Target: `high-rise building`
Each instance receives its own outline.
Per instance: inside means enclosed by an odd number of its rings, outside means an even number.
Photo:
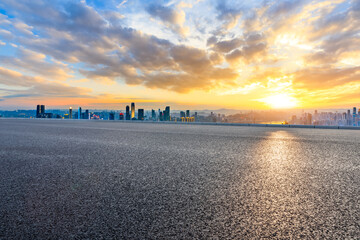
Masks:
[[[70,107],[69,110],[69,119],[72,119],[72,107]]]
[[[41,105],[41,114],[45,114],[45,105]]]
[[[154,109],[152,109],[152,120],[155,121],[156,121],[156,113]]]
[[[124,114],[123,113],[119,113],[119,120],[124,120]]]
[[[40,105],[37,105],[36,112],[36,118],[39,118],[40,116],[41,110]]]
[[[41,105],[37,105],[36,112],[36,118],[40,118],[41,110]]]
[[[115,113],[114,112],[110,112],[109,115],[109,120],[115,120]]]
[[[135,118],[135,103],[131,103],[131,119]]]
[[[186,116],[187,118],[190,117],[190,110],[186,110]]]
[[[130,109],[128,105],[126,107],[126,114],[125,118],[126,120],[130,120]]]
[[[312,114],[308,113],[307,116],[307,120],[306,118],[307,125],[312,125]]]
[[[44,118],[45,116],[45,105],[37,105],[36,114],[36,118]]]
[[[356,126],[357,125],[356,116],[356,107],[353,107],[353,126]]]
[[[138,109],[138,120],[144,120],[144,109]]]
[[[80,106],[78,109],[78,119],[81,119],[82,117],[82,109]]]
[[[170,106],[168,106],[165,108],[164,115],[164,121],[170,121]]]
[[[90,114],[88,109],[84,111],[86,112],[84,113],[85,115],[84,114],[84,119],[90,119]]]
[[[185,118],[186,116],[185,112],[184,111],[180,111],[180,118]]]

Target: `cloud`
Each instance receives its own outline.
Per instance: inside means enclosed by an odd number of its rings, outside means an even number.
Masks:
[[[19,50],[0,56],[0,63],[3,68],[12,69],[22,76],[8,78],[19,82],[18,87],[32,88],[31,82],[33,81],[35,90],[44,95],[45,85],[58,87],[73,94],[82,92],[62,83],[73,77],[90,79],[87,83],[112,83],[119,82],[131,85],[140,85],[153,89],[162,89],[184,93],[194,90],[207,91],[222,87],[233,88],[235,93],[252,92],[261,82],[261,87],[265,87],[269,77],[293,76],[293,84],[301,91],[317,91],[325,86],[338,87],[358,80],[358,54],[360,50],[360,1],[281,1],[245,2],[241,4],[229,1],[203,1],[192,5],[187,2],[162,4],[142,1],[117,1],[113,8],[97,7],[95,2],[90,6],[84,1],[17,1],[3,0],[0,4],[12,17],[0,15],[0,40],[8,45],[16,44]],[[148,19],[149,15],[163,26],[150,33],[136,24],[139,19]],[[191,32],[187,29],[198,29]],[[169,30],[176,34],[169,34]],[[279,43],[279,36],[283,41]]]
[[[127,3],[127,0],[124,0],[118,4],[117,7],[118,8],[123,7],[124,4]]]
[[[218,41],[212,44],[211,43],[215,40],[212,38],[211,37],[208,41],[208,45],[212,45],[214,50],[219,52],[226,53],[231,51],[239,47],[245,43],[243,39],[239,38],[235,38],[230,40],[226,40]]]
[[[47,77],[54,80],[65,80],[74,76],[70,74],[73,71],[66,65],[46,60],[46,56],[44,54],[33,51],[21,47],[17,49],[17,56],[13,57],[9,56],[0,56],[0,62],[2,65],[7,66],[35,74],[43,77]]]
[[[216,9],[218,13],[217,17],[218,19],[223,21],[224,22],[223,27],[224,28],[227,30],[229,30],[233,28],[237,25],[238,21],[241,16],[242,11],[236,7],[234,6],[229,6],[226,0],[218,0],[217,3]]]
[[[183,7],[188,7],[187,5],[181,4],[180,4],[175,8],[170,7],[156,4],[149,4],[151,5],[147,6],[146,11],[152,16],[156,18],[158,18],[168,27],[174,32],[184,37],[188,34],[189,29],[186,27],[184,27],[185,18],[186,18],[185,12],[180,8]]]
[[[38,77],[27,76],[20,73],[16,71],[0,67],[0,83],[6,86],[10,86],[19,87],[16,94],[11,94],[10,98],[13,97],[22,95],[33,96],[45,96],[49,98],[56,97],[74,98],[83,97],[92,97],[88,94],[92,91],[90,89],[75,87],[70,86],[62,83],[56,82],[50,82],[42,78]],[[8,98],[10,97],[5,96],[1,96],[4,98]]]
[[[346,84],[353,82],[360,82],[360,67],[340,68],[334,68],[327,66],[323,67],[312,67],[303,69],[298,71],[294,73],[294,82],[299,88],[303,88],[311,90],[326,88],[330,88]]]

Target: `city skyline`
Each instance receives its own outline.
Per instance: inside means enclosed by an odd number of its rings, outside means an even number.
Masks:
[[[218,112],[202,112],[187,110],[170,110],[171,106],[166,106],[164,110],[158,109],[158,111],[152,108],[147,110],[142,108],[136,109],[134,102],[131,102],[131,111],[128,104],[125,109],[110,110],[101,111],[97,110],[91,111],[87,108],[84,113],[79,105],[78,112],[72,113],[72,106],[67,110],[53,110],[45,111],[45,105],[37,105],[35,115],[31,115],[31,111],[19,110],[14,112],[8,111],[4,112],[0,110],[0,117],[2,117],[1,113],[5,113],[5,117],[38,118],[53,118],[91,120],[98,120],[143,121],[170,122],[168,121],[178,122],[209,122],[232,123],[260,124],[273,125],[271,124],[292,125],[332,126],[360,127],[360,108],[354,107],[350,109],[333,112],[318,110],[311,112],[302,110],[300,114],[296,114],[292,111],[287,111],[275,113],[267,112],[260,113],[251,111],[246,113],[239,112],[228,115]]]
[[[183,1],[105,1],[90,0],[68,1],[17,1],[5,0],[0,2],[0,109],[31,109],[41,102],[51,108],[64,108],[81,106],[88,109],[114,109],[118,106],[134,102],[144,109],[152,106],[156,109],[170,104],[175,109],[217,109],[221,108],[250,110],[273,109],[321,109],[338,108],[347,109],[358,105],[360,101],[360,0],[314,1],[244,1],[240,4],[230,1],[211,0]]]

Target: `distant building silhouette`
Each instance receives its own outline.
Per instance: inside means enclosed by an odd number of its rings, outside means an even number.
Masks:
[[[45,105],[37,105],[36,116],[36,118],[40,118],[44,117],[43,114],[45,114]]]
[[[85,110],[84,117],[82,118],[86,119],[90,119],[90,117],[89,110]]]
[[[131,103],[131,119],[135,118],[135,103]]]
[[[110,112],[109,115],[109,120],[115,120],[115,113],[114,112]]]
[[[152,109],[152,120],[155,121],[156,121],[156,113],[154,109]]]
[[[170,106],[168,106],[165,108],[164,115],[164,121],[170,121]]]
[[[72,111],[72,107],[70,107],[69,110],[69,119],[72,119],[72,113],[73,115]]]
[[[353,126],[356,126],[357,125],[356,120],[356,107],[353,107]]]
[[[51,113],[45,113],[45,105],[37,105],[36,114],[36,118],[52,118],[53,116],[53,114]]]
[[[78,119],[82,119],[82,109],[80,106],[78,109]]]
[[[126,114],[125,118],[126,120],[130,120],[131,119],[130,116],[130,109],[128,105],[126,107]]]
[[[119,120],[124,120],[124,114],[123,113],[119,113]]]
[[[185,112],[184,111],[180,111],[180,118],[185,118],[186,116]]]
[[[138,120],[144,120],[144,109],[138,109]]]
[[[348,110],[347,112],[347,116],[346,121],[347,119],[347,125],[350,126],[352,125],[351,116],[351,110]]]

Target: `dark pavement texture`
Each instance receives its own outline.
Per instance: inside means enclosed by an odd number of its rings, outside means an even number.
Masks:
[[[0,119],[0,239],[158,239],[257,239],[261,238],[344,239],[360,239],[360,132],[349,130],[287,129],[252,127],[206,126],[110,122],[104,121],[48,120],[32,120]]]

